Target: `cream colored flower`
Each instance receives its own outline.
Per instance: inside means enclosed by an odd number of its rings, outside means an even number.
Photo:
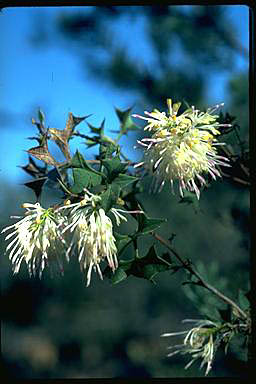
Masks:
[[[12,262],[14,273],[18,273],[22,261],[26,262],[30,275],[35,275],[38,271],[40,278],[45,267],[53,263],[57,263],[60,271],[63,272],[63,267],[59,256],[60,250],[64,250],[64,240],[59,234],[58,228],[63,224],[65,219],[57,213],[52,208],[46,209],[42,208],[39,203],[34,204],[28,203],[24,203],[22,207],[27,210],[24,217],[16,223],[3,229],[2,234],[12,228],[14,228],[13,232],[6,236],[5,241],[14,236],[14,238],[8,246],[7,245],[6,251],[10,250],[9,257]]]
[[[111,219],[106,214],[103,208],[98,204],[101,200],[100,196],[94,195],[86,190],[85,193],[84,198],[81,202],[68,205],[62,207],[59,209],[71,209],[69,216],[69,224],[64,228],[63,233],[69,230],[72,235],[72,238],[67,252],[70,253],[72,249],[76,246],[78,251],[78,258],[82,270],[87,272],[87,286],[89,286],[91,279],[91,274],[92,268],[97,271],[101,279],[103,279],[102,273],[100,268],[100,264],[105,258],[112,271],[114,272],[118,266],[116,242],[113,232],[113,228]],[[128,220],[119,212],[126,212],[118,209],[112,208],[110,211],[114,214],[118,226],[122,220]]]
[[[142,162],[138,163],[135,167],[143,166],[150,174],[154,175],[155,181],[154,191],[161,191],[166,181],[170,181],[174,193],[173,185],[174,181],[178,180],[180,195],[183,196],[183,190],[195,192],[199,200],[200,194],[198,183],[202,186],[206,184],[203,174],[210,174],[214,180],[217,176],[222,177],[217,166],[229,166],[228,159],[217,154],[216,146],[225,144],[217,142],[216,135],[221,134],[217,128],[224,125],[217,122],[218,115],[212,115],[213,112],[223,104],[217,106],[204,112],[201,112],[193,107],[188,109],[178,117],[177,113],[181,104],[180,102],[173,105],[171,99],[167,100],[169,111],[168,116],[163,112],[156,110],[150,113],[146,111],[144,112],[148,117],[137,115],[132,116],[146,120],[148,123],[143,130],[152,131],[152,138],[145,138],[138,142],[144,149],[144,158]]]
[[[167,348],[172,349],[174,350],[166,356],[170,357],[179,353],[183,355],[184,354],[190,354],[192,358],[189,363],[185,367],[185,369],[189,368],[195,360],[202,359],[200,369],[206,364],[206,370],[205,375],[208,375],[209,371],[211,370],[214,357],[216,350],[216,344],[214,337],[214,333],[218,332],[218,328],[217,324],[209,320],[195,320],[187,319],[182,322],[192,322],[196,323],[196,327],[186,331],[170,333],[165,333],[160,336],[164,337],[186,335],[182,344],[178,344]]]

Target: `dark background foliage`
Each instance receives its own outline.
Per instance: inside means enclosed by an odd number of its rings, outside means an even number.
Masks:
[[[102,283],[95,275],[89,288],[85,288],[85,281],[75,261],[71,260],[63,278],[50,278],[46,272],[42,279],[30,279],[24,265],[19,276],[11,277],[11,266],[4,252],[5,244],[2,237],[1,245],[2,309],[2,346],[4,374],[8,377],[23,378],[159,377],[199,377],[204,375],[195,363],[188,371],[184,371],[184,364],[189,361],[178,356],[168,359],[166,355],[166,348],[173,340],[160,338],[160,333],[182,330],[181,320],[185,318],[202,318],[193,302],[191,291],[180,284],[187,278],[182,271],[172,275],[168,272],[158,275],[156,286],[146,280],[130,277],[114,287],[106,278]],[[209,76],[227,71],[231,73],[227,106],[227,111],[236,118],[242,140],[248,140],[248,72],[235,72],[234,63],[239,55],[248,59],[248,52],[241,43],[235,29],[226,22],[230,7],[196,6],[185,13],[182,7],[162,6],[112,6],[104,7],[90,7],[90,12],[62,11],[56,20],[54,36],[44,30],[47,20],[34,20],[31,42],[39,50],[47,44],[59,44],[73,54],[84,71],[111,89],[117,89],[130,92],[134,99],[136,113],[156,107],[165,109],[166,98],[171,97],[175,100],[184,100],[201,108],[207,108],[210,89]],[[145,191],[139,197],[147,209],[148,215],[168,219],[159,232],[167,238],[176,233],[174,244],[181,254],[189,258],[202,269],[208,280],[233,299],[237,298],[239,289],[248,290],[249,248],[249,203],[248,190],[246,186],[229,178],[215,182],[202,195],[198,209],[188,204],[180,204],[179,197],[170,195],[170,189],[167,185],[160,195],[149,195],[147,191],[150,180],[145,178]],[[209,376],[216,377],[228,376],[243,377],[246,369],[246,350],[237,342],[226,357],[221,351]],[[6,183],[1,198],[1,228],[11,223],[9,216],[22,212],[16,202],[35,201],[32,191],[20,185],[14,187]],[[144,37],[126,35],[122,44],[117,38],[119,26],[125,24],[128,28],[137,19],[144,23]],[[141,57],[133,57],[129,50],[129,44],[138,44],[140,38],[146,39],[151,54],[141,51]],[[204,312],[206,306],[210,312],[215,303],[211,297],[203,292],[199,305]],[[239,153],[240,148],[234,132],[222,137]],[[59,196],[45,187],[43,196],[44,202],[54,202]],[[139,245],[141,254],[145,254],[152,243],[152,239],[146,237]],[[136,136],[122,138],[121,143],[125,150],[134,144]],[[134,223],[122,227],[124,232],[129,231]],[[100,109],[101,105],[95,105],[95,110]],[[96,112],[86,110],[84,114]],[[125,253],[129,257],[129,247]]]

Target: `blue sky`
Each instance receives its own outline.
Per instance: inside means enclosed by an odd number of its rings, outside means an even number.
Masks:
[[[36,117],[38,107],[42,108],[46,115],[46,123],[53,127],[64,128],[67,116],[70,111],[77,116],[93,114],[87,121],[98,126],[105,116],[106,118],[106,131],[117,127],[118,121],[114,112],[114,106],[124,110],[134,104],[134,97],[132,93],[116,90],[92,77],[81,68],[79,58],[75,56],[60,44],[47,44],[38,49],[30,43],[33,36],[33,23],[37,20],[36,15],[44,13],[47,17],[47,23],[48,33],[54,26],[54,22],[59,13],[70,11],[71,7],[47,7],[41,8],[31,7],[21,8],[6,8],[0,13],[1,59],[2,70],[0,76],[0,86],[2,97],[2,103],[0,109],[1,137],[0,166],[2,176],[10,183],[15,184],[31,179],[17,166],[27,164],[27,154],[23,151],[37,145],[35,141],[26,140],[26,138],[35,134],[35,129],[31,123],[31,118]],[[147,53],[150,61],[150,48],[146,41],[138,38],[135,45],[131,36],[136,32],[141,35],[144,27],[142,19],[132,26],[128,18],[117,25],[119,38],[128,44],[132,55],[137,56],[142,50]],[[248,8],[244,6],[230,6],[227,19],[235,25],[239,39],[244,46],[248,48]],[[209,79],[209,91],[208,99],[209,105],[226,100],[228,96],[225,87],[231,72],[214,73]],[[236,64],[232,71],[238,72],[248,68],[248,63],[244,58],[237,56]],[[86,124],[81,125],[80,131],[86,132]],[[72,7],[72,11],[80,10],[84,7]]]

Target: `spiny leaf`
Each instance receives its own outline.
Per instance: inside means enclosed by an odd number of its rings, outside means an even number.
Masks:
[[[43,186],[47,179],[47,177],[41,177],[43,178],[38,178],[34,180],[24,183],[24,185],[30,188],[34,191],[35,194],[37,199],[40,197],[42,190]]]
[[[111,142],[101,141],[100,145],[100,149],[99,151],[101,160],[102,159],[111,158],[112,154],[117,151],[117,146]]]
[[[124,134],[125,134],[129,131],[131,131],[140,130],[140,129],[132,120],[130,116],[131,111],[133,107],[131,107],[124,111],[122,111],[117,108],[115,108],[115,110],[120,122],[120,132]]]
[[[25,166],[20,166],[23,170],[29,174],[34,177],[39,177],[45,175],[47,167],[46,165],[43,167],[38,166],[34,161],[30,155],[29,158],[29,163]]]
[[[119,156],[116,156],[111,159],[108,159],[102,160],[102,164],[103,164],[107,171],[108,178],[109,182],[112,182],[114,178],[116,178],[119,174],[125,172],[123,171],[127,168],[127,164],[126,163],[122,163]]]
[[[134,235],[138,236],[147,234],[155,230],[159,227],[165,222],[167,221],[166,219],[156,218],[150,218],[145,215],[147,214],[142,214],[138,215],[138,229],[136,234]]]
[[[77,168],[84,168],[86,167],[86,163],[84,158],[81,153],[77,150],[76,151],[73,157],[72,158],[71,162],[71,166]]]
[[[43,124],[40,122],[35,121],[34,117],[33,119],[32,117],[32,123],[34,126],[35,124],[37,128],[40,134],[40,135],[44,136],[47,132]]]
[[[105,270],[103,274],[110,278],[113,284],[116,284],[123,280],[129,276],[132,275],[139,278],[143,278],[155,283],[154,279],[158,273],[169,270],[173,268],[168,255],[165,261],[166,256],[159,257],[156,251],[154,246],[152,246],[144,257],[141,258],[139,257],[128,260],[120,260],[118,268],[113,274],[108,266]],[[120,240],[125,242],[124,248],[131,242],[126,238],[126,235],[120,235],[124,238]]]
[[[76,117],[70,112],[68,116],[68,119],[66,124],[65,131],[66,131],[71,135],[73,132],[75,128],[80,122],[84,120],[90,116],[92,115],[88,115],[83,117]]]
[[[50,138],[51,140],[55,141],[58,146],[66,158],[66,159],[70,160],[71,157],[69,149],[68,141],[70,137],[69,133],[67,131],[63,130],[55,129],[56,128],[51,128],[50,130],[49,128]]]
[[[133,183],[138,180],[138,178],[133,176],[131,176],[124,174],[120,174],[113,180],[113,184],[117,184],[118,185],[122,188],[124,188],[130,184]]]
[[[74,184],[71,189],[71,192],[76,193],[80,193],[85,188],[89,188],[96,185],[100,184],[102,177],[95,173],[82,168],[73,168],[73,172]]]
[[[123,268],[119,267],[117,269],[111,277],[110,277],[112,284],[117,284],[126,279],[127,277],[127,275]]]
[[[105,118],[104,118],[100,126],[98,127],[96,127],[91,124],[87,122],[88,127],[89,127],[92,133],[95,133],[101,137],[104,135],[104,128],[105,122]]]
[[[109,185],[106,191],[104,192],[100,195],[101,199],[101,203],[102,207],[106,212],[110,210],[117,202],[117,200],[120,194],[120,187],[116,185]]]
[[[82,117],[75,117],[70,111],[68,118],[66,125],[66,126],[63,130],[54,128],[50,128],[48,131],[50,134],[50,139],[55,141],[58,146],[66,158],[70,161],[71,157],[69,149],[69,145],[68,143],[70,139],[73,135],[74,129],[78,124],[89,116],[91,115],[89,115]]]
[[[162,258],[159,258],[157,255],[154,245],[153,245],[145,256],[141,258],[137,258],[132,261],[129,268],[126,269],[126,275],[133,275],[137,277],[144,278],[151,281],[151,282],[155,282],[154,279],[157,274],[164,271],[171,269],[171,264],[167,262]]]
[[[84,158],[78,150],[77,150],[71,161],[71,167],[74,168],[81,168],[93,173],[101,177],[106,178],[106,177],[107,176],[91,167],[89,164]]]
[[[56,163],[55,159],[52,157],[48,150],[48,147],[46,142],[44,145],[31,148],[27,152],[38,159],[45,162],[47,164],[51,165],[55,165]]]
[[[128,245],[132,242],[132,238],[128,235],[118,234],[120,233],[114,232],[114,236],[116,240],[116,245],[118,250],[118,254],[121,255],[121,254]]]

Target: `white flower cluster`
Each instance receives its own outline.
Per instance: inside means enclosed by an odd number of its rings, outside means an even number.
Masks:
[[[90,283],[92,269],[97,270],[102,280],[102,273],[99,266],[102,260],[106,259],[110,268],[115,271],[118,266],[117,252],[111,219],[107,216],[103,208],[98,204],[101,200],[100,196],[94,195],[86,190],[83,200],[77,203],[71,204],[68,202],[61,207],[44,209],[39,203],[34,204],[26,203],[21,206],[27,210],[24,217],[16,223],[3,229],[2,234],[13,227],[13,232],[6,236],[6,240],[15,236],[11,243],[7,246],[6,251],[10,250],[9,257],[12,262],[14,273],[18,273],[22,261],[25,261],[28,267],[29,273],[35,275],[38,271],[40,278],[45,267],[54,263],[58,265],[61,272],[63,272],[63,266],[59,256],[63,253],[68,261],[71,254],[74,250],[78,250],[78,258],[82,271],[88,269],[87,274],[87,287]],[[120,212],[128,212],[120,209],[113,208],[109,211],[114,215],[118,226],[122,220],[128,221]],[[71,240],[68,247],[68,237],[71,236]]]
[[[61,207],[60,209],[68,209],[72,208],[69,215],[69,223],[65,228],[63,233],[69,230],[73,235],[68,249],[67,254],[77,245],[79,262],[82,270],[86,270],[88,267],[87,278],[87,286],[90,284],[92,267],[97,270],[101,279],[103,279],[99,264],[106,257],[109,267],[114,271],[118,267],[118,263],[116,255],[117,251],[113,234],[112,221],[105,213],[105,211],[101,208],[97,208],[97,203],[101,200],[100,196],[91,194],[87,191],[85,194],[84,198],[81,202]],[[126,221],[128,220],[120,214],[120,210],[112,208],[110,211],[114,213],[118,226],[120,223],[120,219]]]
[[[54,212],[52,208],[46,209],[42,208],[39,203],[33,204],[25,203],[21,206],[27,210],[24,217],[16,223],[3,229],[2,233],[12,228],[14,229],[13,232],[6,236],[5,241],[14,236],[15,236],[11,243],[7,246],[6,251],[11,250],[9,254],[9,259],[12,261],[14,273],[18,273],[20,268],[21,262],[24,260],[27,264],[30,275],[35,275],[38,271],[40,278],[45,266],[46,266],[56,262],[61,272],[63,271],[62,263],[58,255],[60,252],[60,248],[63,252],[64,241],[59,230],[65,222],[65,218],[58,213]]]
[[[187,319],[182,322],[190,322],[195,323],[196,327],[185,331],[171,333],[167,333],[160,335],[163,337],[186,335],[183,341],[183,343],[168,347],[168,349],[174,350],[166,356],[170,357],[179,353],[183,355],[186,354],[190,354],[192,358],[189,362],[185,367],[185,369],[189,368],[195,360],[202,359],[200,369],[206,364],[206,370],[205,375],[208,375],[209,371],[211,370],[214,357],[216,351],[217,345],[216,341],[214,337],[218,329],[218,325],[210,320],[199,320]]]
[[[173,184],[178,179],[180,195],[183,196],[183,191],[188,190],[196,193],[198,200],[200,196],[200,192],[197,182],[202,186],[207,184],[202,174],[210,174],[213,179],[221,175],[217,167],[220,165],[225,166],[229,166],[227,158],[218,155],[215,146],[225,144],[217,142],[216,135],[220,134],[218,127],[223,126],[228,124],[220,124],[216,121],[219,116],[211,114],[223,104],[218,105],[206,112],[201,112],[193,107],[186,110],[185,112],[178,116],[177,113],[180,107],[181,103],[172,104],[172,100],[168,98],[168,116],[165,112],[161,112],[156,109],[152,112],[143,112],[150,117],[135,115],[132,116],[148,121],[148,123],[143,130],[152,131],[152,138],[145,138],[138,142],[144,149],[144,157],[143,161],[135,165],[135,167],[143,166],[145,170],[154,175],[155,186],[154,191],[161,191],[166,181],[170,181],[174,193]]]

